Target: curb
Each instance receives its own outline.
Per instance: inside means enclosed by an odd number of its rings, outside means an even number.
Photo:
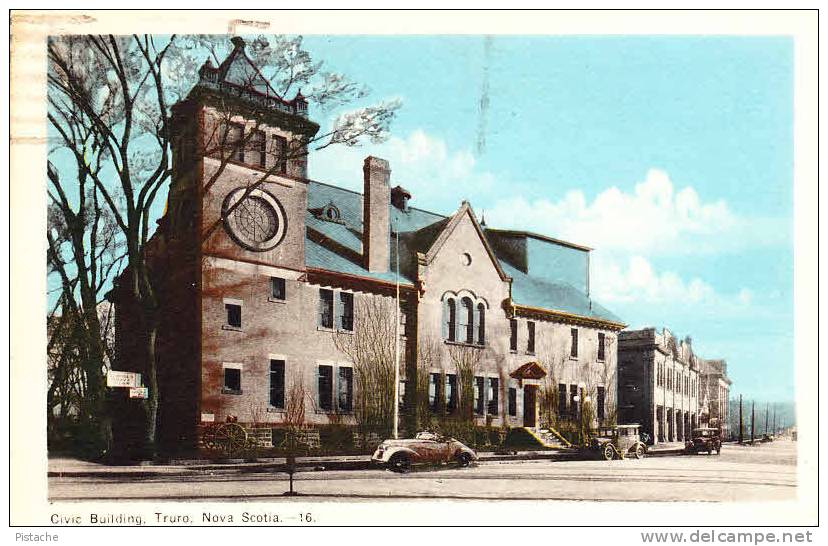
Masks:
[[[190,477],[202,475],[258,473],[268,471],[275,473],[287,473],[287,463],[275,462],[235,462],[204,464],[199,463],[166,469],[145,469],[128,471],[124,470],[112,470],[108,468],[92,470],[47,471],[47,476],[51,478],[131,478],[172,477]],[[501,454],[481,455],[477,464],[528,461],[566,461],[585,460],[577,451],[551,452],[536,451],[513,454]],[[299,472],[336,470],[341,471],[365,470],[378,467],[368,459],[334,460],[305,460],[297,459],[295,467]],[[684,455],[682,449],[651,450],[645,457],[658,457]]]

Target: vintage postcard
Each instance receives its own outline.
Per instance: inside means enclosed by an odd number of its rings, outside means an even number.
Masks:
[[[816,11],[656,12],[18,12],[11,13],[11,213],[12,217],[11,524],[42,526],[38,539],[63,527],[402,525],[681,526],[682,536],[629,533],[629,541],[728,541],[713,530],[728,526],[781,526],[778,541],[807,542],[817,521],[816,274]]]

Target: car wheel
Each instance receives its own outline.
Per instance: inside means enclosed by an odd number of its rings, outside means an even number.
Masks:
[[[395,472],[401,473],[405,473],[410,470],[411,462],[408,456],[402,453],[397,453],[390,458],[388,462],[388,468]]]
[[[712,448],[709,448],[708,446],[707,453],[709,455],[713,454],[712,453]]]
[[[638,444],[634,452],[634,455],[636,459],[642,459],[644,456],[645,450],[643,446],[644,445]]]
[[[607,460],[611,460],[614,458],[615,454],[614,450],[611,444],[607,444],[603,447],[602,454],[604,459]]]
[[[471,460],[470,454],[464,452],[460,452],[455,457],[457,462],[460,467],[469,467]]]

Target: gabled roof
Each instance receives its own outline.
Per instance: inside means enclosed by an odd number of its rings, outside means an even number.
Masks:
[[[440,230],[436,238],[427,251],[425,255],[426,263],[430,263],[436,256],[444,244],[451,236],[456,228],[462,221],[464,216],[468,215],[491,261],[502,280],[507,281],[509,278],[502,268],[499,261],[494,253],[468,202],[464,200],[459,209],[449,219],[445,227]]]

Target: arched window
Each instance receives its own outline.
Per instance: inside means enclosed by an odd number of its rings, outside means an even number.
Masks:
[[[477,307],[477,342],[480,346],[485,344],[485,307],[483,303],[479,303]]]
[[[452,298],[446,298],[443,303],[443,319],[442,323],[443,327],[443,338],[450,341],[456,341],[456,335],[457,316],[456,301]]]
[[[474,343],[474,310],[473,303],[470,298],[465,297],[461,300],[460,333],[466,343],[470,344]]]

